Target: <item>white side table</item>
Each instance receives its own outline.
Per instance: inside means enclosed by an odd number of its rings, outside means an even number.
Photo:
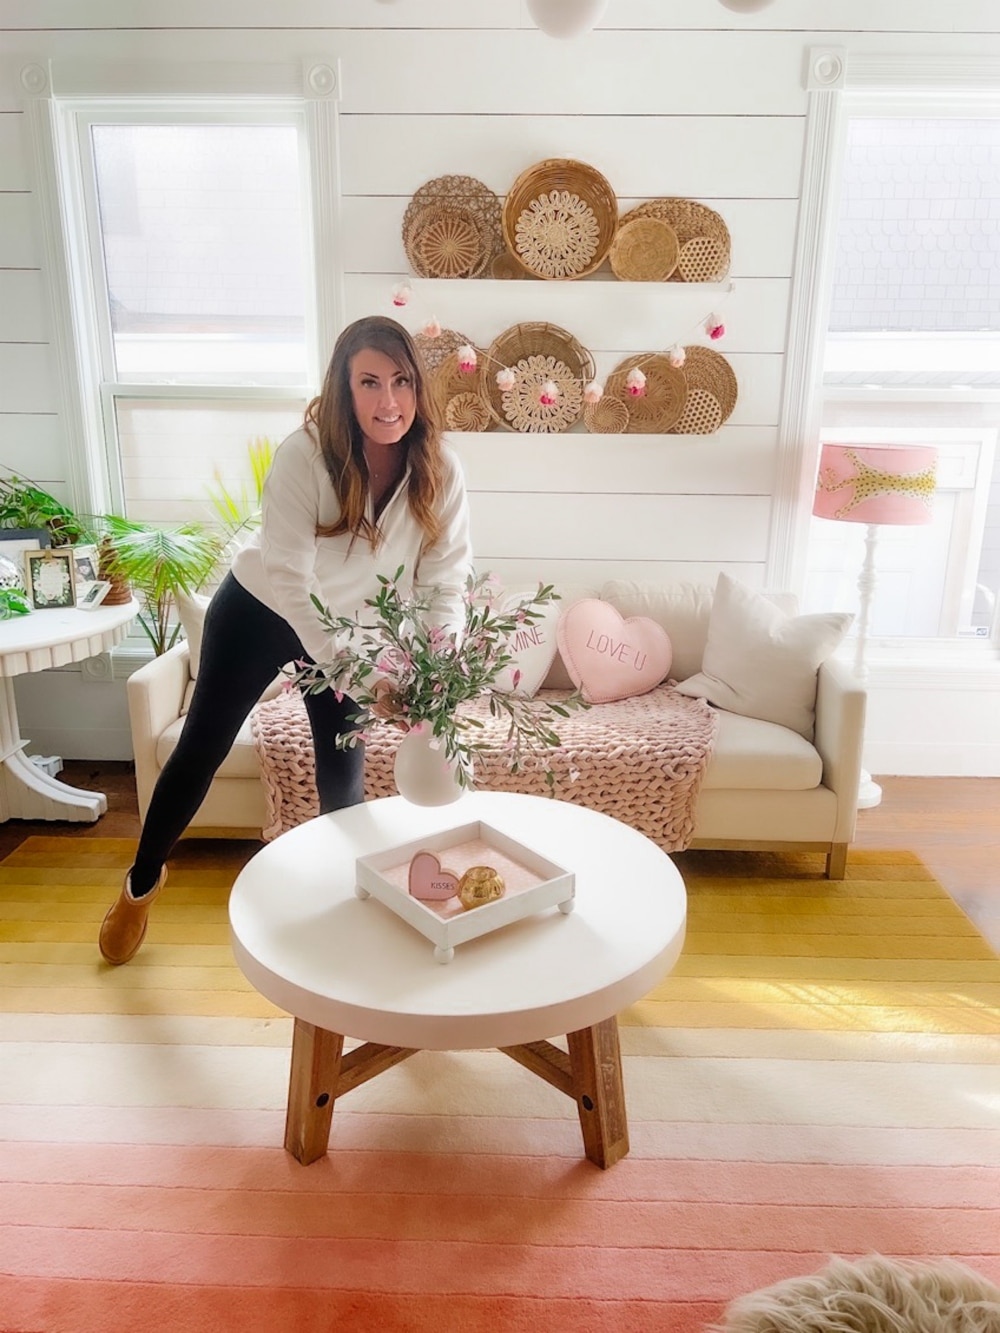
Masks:
[[[451,1050],[496,1047],[576,1101],[587,1158],[607,1168],[627,1153],[629,1144],[616,1015],[664,978],[680,954],[685,932],[686,896],[681,876],[667,855],[642,834],[603,814],[558,800],[510,793],[474,792],[450,806],[422,809],[398,797],[380,799],[315,819],[282,835],[253,857],[235,881],[229,907],[233,947],[238,966],[256,989],[295,1018],[284,1147],[303,1164],[325,1154],[337,1098],[422,1049]],[[436,963],[426,938],[382,903],[355,896],[355,859],[479,819],[576,873],[575,909],[566,916],[554,907],[459,945],[447,967]],[[344,1056],[345,1033],[366,1043]],[[568,1052],[547,1039],[562,1033],[568,1036]]]
[[[50,776],[24,755],[25,740],[20,736],[12,677],[80,661],[108,650],[124,638],[127,626],[139,610],[137,602],[85,611],[73,608],[39,610],[0,622],[0,802],[0,823],[13,818],[93,822],[108,809],[104,794],[79,790]]]

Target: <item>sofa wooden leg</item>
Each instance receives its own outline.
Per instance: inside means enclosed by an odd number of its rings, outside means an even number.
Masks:
[[[833,844],[827,856],[826,869],[827,878],[834,880],[841,880],[845,879],[848,849],[848,844]]]

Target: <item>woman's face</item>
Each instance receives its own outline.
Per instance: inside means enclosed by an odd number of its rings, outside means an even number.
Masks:
[[[412,426],[416,411],[416,391],[410,376],[387,355],[374,349],[363,349],[352,358],[349,365],[349,379],[355,416],[366,439],[372,443],[390,445],[403,439]]]

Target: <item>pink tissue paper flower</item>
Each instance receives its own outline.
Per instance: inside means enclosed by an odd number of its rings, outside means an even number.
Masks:
[[[685,364],[686,358],[685,348],[675,343],[669,350],[667,354],[668,360],[670,365],[675,368],[680,368]]]
[[[437,339],[441,334],[442,328],[439,322],[436,318],[429,318],[423,326],[421,331],[423,335],[431,339]]]
[[[599,402],[603,395],[603,386],[594,379],[586,385],[583,396],[586,403],[591,404],[595,404]]]
[[[716,340],[722,337],[726,333],[725,326],[717,314],[712,313],[705,322],[705,329],[710,339]]]
[[[509,368],[504,368],[497,373],[496,378],[496,382],[501,391],[506,392],[514,388],[516,381],[516,375],[513,369]]]
[[[471,373],[476,370],[477,362],[477,354],[474,348],[467,344],[457,348],[457,353],[459,369],[462,373]]]
[[[629,394],[634,397],[640,397],[645,396],[646,388],[646,377],[642,371],[637,367],[633,367],[628,373],[626,380],[626,387]]]
[[[557,384],[551,380],[547,380],[541,387],[539,398],[541,404],[547,406],[554,405],[558,399],[559,391]]]
[[[403,307],[407,305],[412,296],[412,290],[408,283],[404,282],[399,284],[394,288],[392,296],[392,302],[394,306]]]

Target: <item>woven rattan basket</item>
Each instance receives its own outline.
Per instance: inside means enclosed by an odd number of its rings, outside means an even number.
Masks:
[[[460,346],[471,345],[471,339],[460,332],[445,328],[435,338],[423,333],[414,334],[414,341],[428,375],[432,376],[449,355],[457,351]]]
[[[492,259],[492,239],[474,210],[466,208],[432,204],[416,211],[404,233],[404,247],[413,271],[424,278],[466,278],[480,276]]]
[[[689,388],[683,413],[669,433],[674,434],[713,434],[721,423],[722,414],[719,402],[711,393],[703,388]]]
[[[501,231],[501,207],[499,198],[481,181],[474,177],[462,175],[445,175],[427,181],[415,191],[405,211],[402,226],[403,243],[412,264],[407,238],[411,232],[418,214],[429,207],[472,214],[476,221],[485,251],[484,270],[495,256],[504,249]]]
[[[712,349],[699,345],[685,347],[685,360],[683,372],[689,391],[702,389],[716,399],[720,409],[719,425],[723,424],[731,414],[737,402],[738,388],[735,375],[727,360]]]
[[[535,164],[520,175],[510,188],[502,212],[502,229],[505,245],[529,273],[544,279],[573,279],[594,272],[606,259],[618,228],[617,201],[612,187],[601,173],[587,164],[570,159],[548,159]]]
[[[627,403],[629,416],[626,433],[666,433],[682,415],[687,395],[687,382],[682,371],[672,366],[666,356],[661,354],[632,355],[619,363],[606,381],[605,394]],[[627,374],[637,365],[646,377],[645,393],[641,396],[630,396],[627,387]]]
[[[677,266],[671,276],[674,281],[720,281],[729,270],[731,241],[728,227],[718,213],[697,201],[684,198],[667,197],[652,200],[637,206],[621,218],[622,225],[637,218],[654,217],[666,222],[674,229],[680,249]]]
[[[484,387],[487,379],[485,369],[485,353],[477,348],[477,364],[475,369],[467,372],[460,369],[457,351],[449,352],[430,374],[431,389],[442,419],[447,419],[448,406],[452,399],[462,395],[471,394],[486,402]]]
[[[586,404],[584,411],[584,420],[587,430],[592,433],[625,433],[628,427],[629,413],[627,405],[619,399],[611,396],[606,392],[596,404]]]
[[[492,417],[488,404],[479,393],[465,391],[457,394],[450,398],[445,405],[444,414],[445,425],[449,430],[482,432],[488,430],[492,422]]]
[[[484,392],[496,420],[510,430],[551,432],[568,429],[583,414],[583,387],[594,377],[595,369],[592,355],[566,330],[549,323],[530,322],[513,325],[498,336],[491,345],[487,355],[489,368],[483,379]],[[537,402],[541,385],[550,378],[560,387],[558,402],[547,409]],[[497,383],[495,374],[504,367],[513,370],[516,376],[514,389],[503,391]]]
[[[639,217],[620,224],[609,254],[610,267],[619,279],[627,281],[666,281],[677,266],[680,250],[676,235],[669,223],[654,217]]]

